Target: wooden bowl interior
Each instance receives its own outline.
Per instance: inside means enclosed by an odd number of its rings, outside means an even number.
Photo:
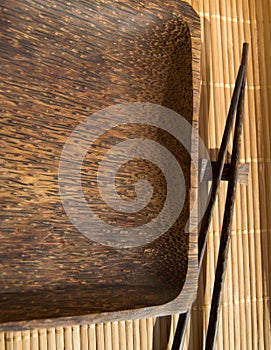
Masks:
[[[173,10],[170,5],[162,7],[154,2],[146,2],[144,7],[135,1],[118,2],[118,7],[111,1],[79,1],[73,2],[57,1],[45,2],[14,0],[3,0],[1,18],[0,68],[2,77],[1,92],[1,128],[0,153],[3,160],[1,180],[2,199],[1,203],[0,258],[0,322],[5,322],[70,316],[133,309],[164,304],[179,296],[185,281],[188,263],[189,235],[183,232],[189,215],[190,200],[187,194],[183,210],[179,218],[169,230],[156,240],[143,246],[127,249],[118,249],[93,242],[78,232],[69,220],[62,206],[58,186],[58,166],[62,148],[75,126],[91,114],[116,103],[143,101],[161,105],[172,109],[192,123],[193,111],[192,67],[191,41],[188,26]],[[182,166],[187,186],[191,183],[190,157],[176,140],[168,137],[164,131],[146,127],[143,131],[134,126],[132,131],[140,136],[148,135],[171,151]],[[160,172],[143,162],[140,166],[145,170],[146,178],[162,187],[153,199],[158,209],[163,203],[166,185]],[[82,181],[86,197],[91,197],[91,190],[88,186],[87,169],[93,167],[93,160],[88,153],[84,162],[85,176]],[[127,130],[119,128],[114,136],[123,139],[129,136]],[[125,196],[133,196],[133,186],[126,189]],[[104,143],[99,143],[102,150],[105,143],[110,144],[111,136],[107,135]],[[123,174],[131,167],[131,171],[137,167],[131,163]],[[143,218],[138,217],[130,220],[130,224]]]

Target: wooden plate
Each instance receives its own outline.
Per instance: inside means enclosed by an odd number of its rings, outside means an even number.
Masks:
[[[191,229],[197,219],[195,213],[191,215],[197,183],[197,176],[190,155],[197,152],[197,142],[193,139],[189,149],[157,124],[136,123],[127,115],[127,124],[112,127],[109,114],[98,114],[115,106],[152,106],[154,114],[158,105],[163,114],[166,107],[196,128],[199,102],[199,73],[200,39],[199,18],[190,6],[180,1],[95,1],[80,0],[69,2],[62,0],[39,1],[25,0],[3,0],[1,4],[0,49],[1,87],[0,93],[1,103],[1,153],[0,294],[0,330],[21,329],[79,322],[96,322],[167,314],[184,311],[189,308],[195,296],[197,285],[197,231]],[[163,172],[153,162],[134,157],[120,169],[115,179],[116,190],[122,199],[130,203],[136,198],[135,185],[138,180],[147,179],[153,187],[150,203],[137,213],[122,214],[106,204],[97,188],[97,170],[104,156],[115,144],[130,139],[151,140],[160,144],[172,154],[182,169],[185,184],[184,201],[181,212],[168,229],[160,234],[153,230],[153,237],[144,240],[144,226],[162,211],[167,195],[167,182]],[[82,194],[89,210],[110,226],[121,226],[126,230],[143,226],[130,245],[115,244],[110,228],[103,241],[91,236],[97,226],[88,224],[89,235],[82,231],[72,218],[73,214],[67,207],[74,199],[72,189],[76,180],[76,154],[62,162],[66,143],[77,142],[74,131],[81,124],[95,140],[83,155],[81,174]],[[97,117],[102,115],[108,130],[99,129]],[[102,176],[108,180],[112,175],[109,168]],[[65,172],[62,184],[59,178],[64,165]],[[76,215],[83,210],[80,205],[74,209]],[[80,141],[89,134],[80,134]],[[129,109],[130,116],[137,112]],[[124,112],[121,117],[126,121]]]

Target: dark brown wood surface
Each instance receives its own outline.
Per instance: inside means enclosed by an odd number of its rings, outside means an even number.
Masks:
[[[184,208],[180,216],[168,232],[153,242],[137,248],[117,249],[93,242],[77,231],[66,215],[59,196],[58,179],[58,164],[63,147],[73,129],[90,114],[117,103],[141,101],[159,104],[179,113],[196,127],[199,102],[199,68],[200,42],[199,19],[191,7],[180,1],[142,1],[63,1],[3,0],[0,6],[0,93],[1,123],[0,154],[1,160],[0,253],[0,329],[19,329],[71,322],[105,321],[184,311],[190,306],[197,288],[197,233],[183,234],[192,204],[188,191]],[[153,131],[152,127],[140,128],[136,126],[132,129],[118,128],[113,136],[106,135],[96,143],[104,154],[117,137],[125,141],[131,134],[149,137],[162,144],[174,155],[183,168],[186,182],[192,188],[197,188],[197,175],[191,171],[190,157],[176,141],[168,138],[163,130]],[[145,170],[147,180],[163,184],[163,175],[144,162],[138,166]],[[166,191],[161,189],[153,192],[154,207],[160,211]],[[85,175],[95,162],[88,153],[84,162],[83,172]],[[83,183],[86,197],[95,196],[95,188],[92,193],[85,176]],[[144,219],[148,213],[144,212],[141,217],[130,218],[130,224]],[[132,196],[133,192],[130,188],[126,197]],[[107,215],[116,215],[107,210]],[[130,169],[136,169],[131,162]]]

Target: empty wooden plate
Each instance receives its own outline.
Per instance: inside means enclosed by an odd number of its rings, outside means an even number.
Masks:
[[[41,1],[25,0],[3,0],[1,4],[0,25],[1,115],[1,153],[0,294],[0,330],[23,329],[68,323],[105,321],[168,314],[187,310],[193,301],[197,286],[197,231],[192,229],[197,219],[195,211],[191,214],[197,188],[197,172],[192,162],[192,154],[197,152],[197,140],[193,139],[192,128],[182,129],[191,146],[183,145],[174,133],[180,131],[180,126],[171,122],[178,115],[182,121],[197,128],[199,97],[199,71],[200,41],[199,18],[190,6],[180,1],[94,1],[80,0],[69,2],[62,0]],[[157,159],[163,160],[164,149],[169,152],[182,170],[184,184],[182,209],[173,221],[171,226],[158,232],[152,225],[147,237],[145,227],[163,211],[169,189],[165,172],[172,173],[168,166],[161,170],[155,163]],[[101,174],[97,175],[106,154],[118,144],[129,140],[136,140],[144,146],[148,159],[134,155],[118,167],[116,176],[112,173],[119,154],[113,152]],[[137,200],[136,183],[143,180],[142,195],[152,186],[150,201],[136,212],[123,207],[114,208],[103,198],[99,183],[105,181],[105,195],[112,190],[112,178],[116,193],[127,206]],[[107,224],[104,229],[92,222],[93,217]],[[154,144],[160,144],[160,159],[152,148]],[[163,126],[162,117],[169,120],[168,128]],[[121,227],[120,236],[114,233],[115,227]],[[88,215],[89,219],[82,225],[82,218]]]

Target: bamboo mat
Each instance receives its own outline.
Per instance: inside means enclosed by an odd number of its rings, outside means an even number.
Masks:
[[[271,149],[270,145],[271,133],[271,55],[271,3],[267,0],[190,0],[191,4],[200,15],[202,20],[202,87],[200,121],[200,129],[201,135],[209,149],[212,159],[216,160],[235,79],[240,60],[242,44],[246,40],[250,45],[250,52],[245,107],[245,117],[241,158],[242,163],[249,162],[251,166],[248,186],[239,185],[237,194],[225,288],[217,344],[217,349],[245,349],[271,349],[270,328],[270,292],[271,282],[269,271],[271,264],[271,188],[269,180],[271,176]],[[177,315],[172,317],[100,324],[95,325],[67,327],[52,329],[0,334],[0,350],[24,350],[37,349],[46,350],[77,349],[100,350],[163,350],[170,349],[177,320]],[[193,306],[191,319],[186,338],[185,349],[203,349],[208,321],[212,288],[219,245],[219,236],[222,223],[226,186],[222,184],[209,234],[207,253],[200,279],[198,298]]]

